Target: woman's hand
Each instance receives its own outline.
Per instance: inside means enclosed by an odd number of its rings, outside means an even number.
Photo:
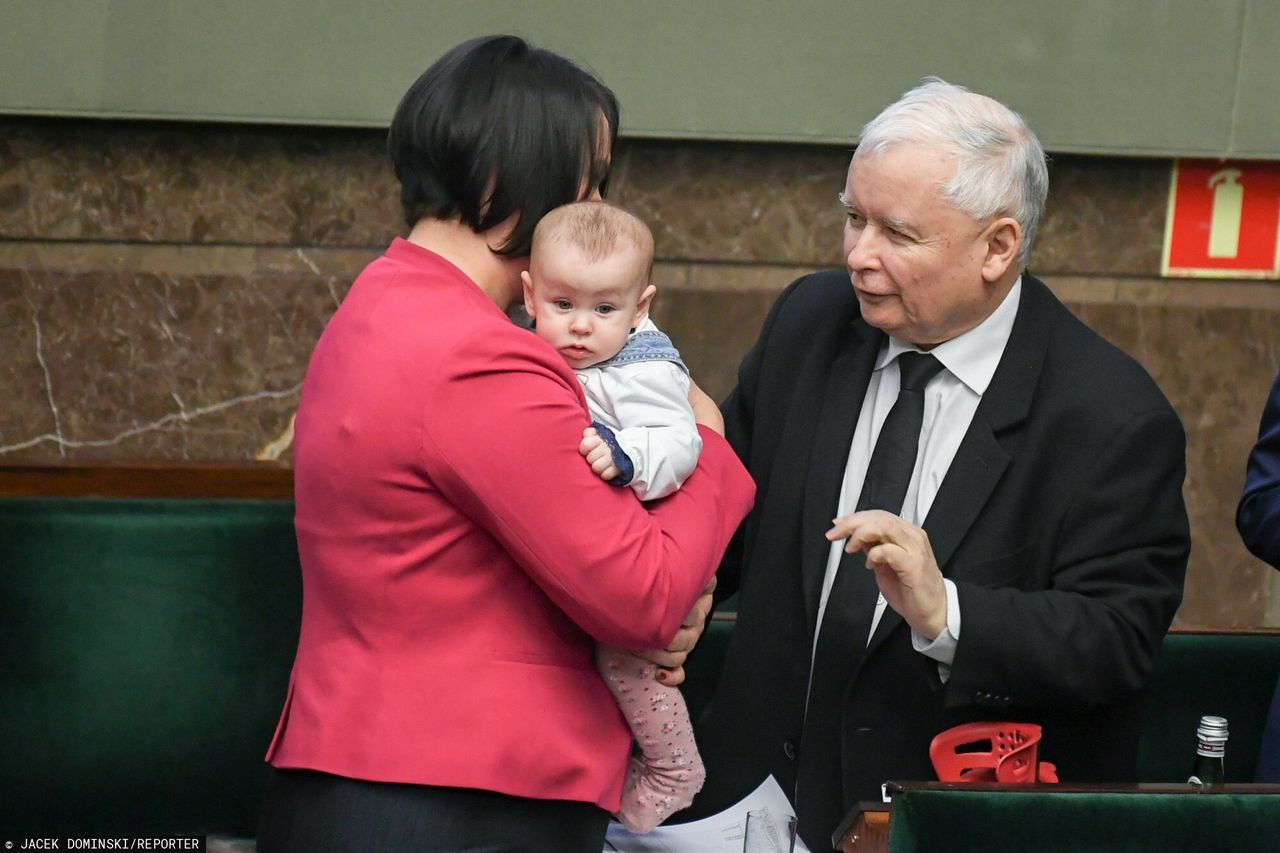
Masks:
[[[679,630],[667,648],[663,649],[635,653],[640,657],[658,665],[654,679],[666,685],[675,686],[683,682],[685,678],[683,666],[689,652],[694,648],[705,628],[706,620],[712,610],[713,594],[717,582],[714,576],[699,597]]]
[[[724,432],[724,424],[723,417],[717,405],[696,383],[691,380],[688,398],[697,423],[704,425],[723,436]]]

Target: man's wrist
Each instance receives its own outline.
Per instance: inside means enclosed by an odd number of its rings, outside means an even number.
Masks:
[[[930,639],[917,629],[912,628],[912,645],[915,650],[945,665],[950,665],[953,660],[960,633],[960,615],[957,590],[953,581],[944,578],[944,584],[946,591],[946,617],[944,627]]]
[[[932,643],[947,629],[950,623],[949,612],[951,608],[951,601],[954,596],[954,585],[946,579],[941,579],[939,584],[941,594],[936,607],[913,629],[922,640]]]

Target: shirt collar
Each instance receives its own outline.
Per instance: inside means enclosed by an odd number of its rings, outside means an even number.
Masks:
[[[1020,298],[1021,280],[1020,275],[1006,296],[993,312],[976,327],[929,350],[950,373],[977,395],[982,395],[990,384],[1012,330]],[[874,366],[876,370],[883,368],[903,352],[920,352],[919,348],[891,336],[887,345],[881,351]]]

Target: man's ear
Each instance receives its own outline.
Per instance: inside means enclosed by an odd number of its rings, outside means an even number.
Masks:
[[[1001,217],[987,227],[986,252],[982,268],[982,276],[987,283],[993,283],[1002,279],[1010,268],[1017,265],[1022,246],[1023,235],[1020,224],[1011,217]]]
[[[534,317],[534,305],[532,280],[528,271],[524,269],[520,275],[523,291],[525,308],[530,317]]]
[[[645,287],[637,303],[636,311],[632,323],[632,328],[638,326],[648,312],[652,300],[656,292],[656,287],[649,283]]]

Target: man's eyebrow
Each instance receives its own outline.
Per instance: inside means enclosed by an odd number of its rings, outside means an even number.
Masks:
[[[907,221],[898,217],[887,217],[882,219],[883,224],[894,230],[906,233],[915,233],[914,229],[911,224]]]
[[[893,230],[912,235],[917,233],[916,229],[906,220],[899,217],[877,217],[876,219],[883,225]],[[848,211],[861,212],[857,205],[850,201],[843,191],[837,194],[838,202]]]

